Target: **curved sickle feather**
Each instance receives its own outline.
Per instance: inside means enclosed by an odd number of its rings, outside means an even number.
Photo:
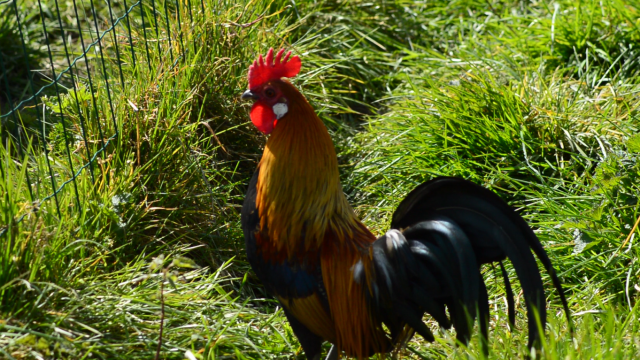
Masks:
[[[463,229],[470,238],[479,264],[504,260],[507,256],[512,262],[522,286],[529,309],[529,347],[538,340],[539,334],[531,307],[536,306],[543,328],[546,321],[546,310],[544,304],[544,293],[539,272],[531,251],[535,253],[549,274],[561,300],[572,333],[573,327],[566,298],[560,282],[548,256],[539,240],[525,221],[514,210],[495,194],[487,189],[463,179],[446,177],[439,177],[417,187],[402,201],[393,215],[391,227],[395,229],[406,228],[438,213],[449,217]]]

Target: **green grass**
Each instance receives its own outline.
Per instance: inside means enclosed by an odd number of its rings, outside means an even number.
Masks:
[[[143,3],[149,49],[148,57],[138,7],[131,16],[132,45],[124,21],[117,28],[124,83],[120,79],[112,35],[103,43],[113,109],[110,105],[98,51],[87,54],[94,83],[95,107],[84,64],[76,65],[77,87],[67,73],[59,103],[56,92],[47,92],[38,113],[27,106],[1,123],[0,185],[0,305],[0,358],[145,359],[155,357],[164,305],[161,357],[183,359],[187,350],[203,359],[303,359],[302,351],[276,302],[267,297],[245,260],[238,210],[265,140],[248,121],[248,106],[239,101],[250,62],[270,47],[287,46],[303,57],[303,74],[294,80],[330,129],[338,149],[344,188],[362,219],[378,234],[385,230],[394,207],[416,185],[437,175],[457,175],[491,188],[520,211],[541,238],[568,291],[577,330],[572,340],[555,293],[549,293],[550,318],[544,350],[535,358],[562,359],[628,359],[640,356],[640,332],[637,306],[640,290],[640,249],[636,238],[640,176],[639,95],[640,6],[620,1],[557,2],[557,7],[542,2],[452,1],[241,1],[207,1],[203,14],[199,3],[191,1],[193,24],[182,1],[180,39],[174,1],[166,4],[172,14],[167,27],[163,3],[157,1],[158,37],[150,2]],[[492,310],[490,358],[517,358],[527,352],[523,308],[518,314],[516,330],[508,330],[503,288],[490,267],[486,267]],[[427,344],[416,337],[400,357],[423,359],[483,358],[477,337],[468,348],[456,346],[452,333],[440,332],[436,344]],[[49,63],[38,30],[40,13],[37,1],[21,4],[30,33],[29,48],[44,50],[44,58],[33,58],[43,68]],[[54,1],[43,1],[57,69],[66,68]],[[77,24],[69,3],[60,3],[62,24],[66,27],[72,56],[79,55]],[[28,183],[35,200],[52,194],[50,163],[56,189],[103,147],[94,162],[52,199],[33,204]],[[22,69],[9,91],[23,97]],[[97,9],[101,26],[110,18],[103,3]],[[88,29],[92,19],[81,14],[81,29]],[[122,15],[124,4],[114,3],[115,17]],[[0,45],[11,31],[0,26]],[[24,130],[17,138],[15,122]],[[172,33],[173,48],[169,48],[168,31]],[[9,101],[2,98],[2,115]],[[132,46],[138,67],[133,66]]]

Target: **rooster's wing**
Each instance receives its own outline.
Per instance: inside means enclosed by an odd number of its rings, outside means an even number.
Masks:
[[[280,302],[295,334],[299,340],[308,358],[313,359],[320,355],[323,338],[330,340],[333,336],[333,325],[330,318],[319,263],[308,258],[298,262],[293,259],[282,258],[274,247],[270,246],[268,240],[260,229],[260,221],[258,211],[256,207],[256,187],[259,169],[251,179],[242,210],[241,221],[244,234],[248,261],[256,274],[269,293],[277,298]]]

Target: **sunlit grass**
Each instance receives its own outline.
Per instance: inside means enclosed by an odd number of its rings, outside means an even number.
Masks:
[[[417,184],[438,175],[458,175],[488,187],[510,202],[534,226],[567,289],[576,327],[576,338],[571,339],[555,293],[551,292],[547,342],[538,357],[553,359],[626,359],[639,357],[640,332],[637,311],[640,271],[636,238],[640,173],[638,137],[639,115],[638,7],[614,0],[578,5],[565,0],[556,7],[539,2],[399,1],[376,2],[205,1],[205,14],[193,2],[193,24],[182,7],[182,42],[175,17],[169,21],[173,42],[170,49],[164,15],[158,17],[161,42],[149,42],[149,58],[141,27],[132,27],[137,65],[134,69],[131,51],[122,51],[124,84],[116,74],[110,81],[112,112],[103,78],[96,76],[96,108],[83,77],[76,92],[63,92],[66,134],[56,110],[60,108],[56,97],[48,94],[44,116],[49,154],[44,154],[33,109],[25,109],[18,115],[34,144],[18,151],[11,120],[2,124],[0,229],[7,233],[0,238],[0,358],[154,358],[165,300],[161,357],[183,359],[188,350],[198,358],[303,359],[303,353],[276,302],[267,297],[246,263],[238,216],[246,185],[257,163],[265,139],[248,123],[247,106],[239,101],[250,62],[270,47],[288,47],[303,57],[303,72],[294,82],[304,93],[330,129],[338,149],[344,188],[359,214],[376,233],[384,232],[395,205]],[[492,313],[489,358],[519,358],[528,353],[523,313],[518,312],[516,329],[507,329],[504,294],[499,281],[488,280]],[[434,345],[415,338],[400,356],[421,359],[484,358],[477,337],[467,348],[456,345],[452,333],[442,332]],[[36,200],[52,193],[49,161],[56,186],[69,179],[112,136],[105,149],[75,182],[67,185],[56,199],[33,205],[26,176]],[[82,139],[82,119],[86,119],[88,139]],[[145,20],[153,17],[149,4],[145,2]],[[63,5],[64,23],[73,24]],[[494,277],[493,269],[487,268],[484,275]],[[27,214],[19,225],[13,221]]]

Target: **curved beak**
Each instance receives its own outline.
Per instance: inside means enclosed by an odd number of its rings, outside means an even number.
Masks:
[[[242,100],[247,100],[251,99],[255,101],[256,100],[258,100],[259,96],[251,92],[251,90],[248,90],[244,92],[241,97]]]

